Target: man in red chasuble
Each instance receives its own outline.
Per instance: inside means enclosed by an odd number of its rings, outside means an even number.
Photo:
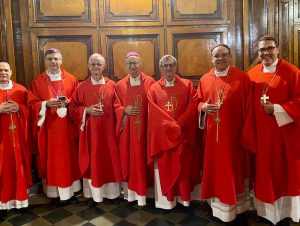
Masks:
[[[28,196],[27,189],[32,185],[31,170],[31,156],[32,154],[30,142],[29,123],[29,111],[26,105],[27,101],[27,91],[25,87],[10,80],[12,73],[12,71],[9,64],[5,62],[0,62],[0,142],[0,221],[2,221],[6,215],[8,210],[14,208],[23,208],[28,206]]]
[[[147,124],[148,106],[147,93],[151,85],[155,82],[153,78],[141,72],[142,63],[140,55],[135,52],[129,52],[126,56],[126,63],[128,68],[129,74],[117,83],[115,107],[117,118],[117,133],[119,144],[121,159],[121,164],[124,183],[123,184],[124,198],[130,202],[137,200],[139,205],[145,205],[146,203],[147,187],[153,183],[153,176],[151,182],[148,181],[151,178],[147,169]],[[153,172],[150,173],[152,176]]]
[[[89,205],[95,205],[95,202],[102,202],[104,198],[114,199],[120,196],[120,182],[122,181],[120,159],[120,155],[116,135],[116,121],[114,112],[115,90],[116,83],[103,75],[106,66],[104,57],[97,53],[91,55],[88,61],[88,66],[91,74],[92,75],[80,84],[74,93],[70,105],[71,118],[76,122],[79,132],[79,159],[80,171],[83,178],[83,195],[87,198],[91,198]]]
[[[250,207],[249,185],[250,173],[250,162],[251,152],[255,152],[255,142],[251,143],[247,142],[249,137],[254,134],[254,120],[251,113],[252,94],[251,89],[251,81],[246,73],[231,65],[232,56],[229,47],[224,44],[218,44],[211,51],[211,57],[214,67],[206,74],[201,77],[198,87],[198,95],[200,102],[198,107],[199,111],[199,127],[204,130],[204,141],[203,172],[201,198],[207,201],[211,207],[213,216],[225,222],[230,222],[234,220],[237,215],[247,211]]]
[[[200,151],[199,138],[197,124],[197,112],[198,100],[196,92],[191,81],[186,79],[181,78],[176,74],[177,64],[177,59],[170,55],[166,55],[161,58],[159,64],[162,78],[151,86],[148,93],[149,108],[148,113],[148,164],[154,167],[155,176],[155,203],[156,207],[164,209],[171,209],[176,205],[177,201],[185,206],[189,206],[189,201],[193,198],[191,192],[196,191],[195,187],[200,184]]]
[[[78,84],[77,78],[61,68],[62,60],[62,55],[60,51],[56,49],[48,49],[44,55],[45,59],[46,71],[35,78],[30,85],[28,100],[28,104],[32,111],[34,137],[37,144],[37,160],[38,174],[43,180],[45,194],[52,199],[52,204],[58,204],[59,200],[68,200],[73,203],[77,201],[74,192],[81,190],[80,179],[80,175],[78,163],[78,149],[76,127],[69,116],[68,107],[69,100]]]
[[[289,218],[296,222],[300,222],[300,72],[298,68],[282,59],[278,59],[279,51],[277,43],[274,37],[264,36],[258,41],[258,53],[261,63],[252,68],[248,73],[255,86],[254,89],[254,105],[256,124],[257,146],[256,161],[255,194],[256,201],[255,202],[258,215],[269,220],[274,224],[283,225],[288,225]]]

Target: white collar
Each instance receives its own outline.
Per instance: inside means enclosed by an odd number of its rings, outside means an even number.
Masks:
[[[51,81],[57,81],[62,80],[61,73],[61,71],[55,74],[54,74],[49,71],[46,72],[49,77]]]
[[[103,76],[102,77],[99,81],[94,80],[91,75],[91,81],[92,85],[94,85],[105,84],[105,80]]]
[[[139,75],[138,77],[134,78],[130,76],[129,75],[130,79],[130,85],[133,86],[137,86],[141,84],[141,80],[140,77],[142,76]]]
[[[173,80],[169,81],[165,80],[165,87],[173,87],[174,85],[175,78],[174,76]]]
[[[13,85],[11,80],[9,80],[9,83],[5,84],[0,84],[0,90],[8,90],[12,89]]]
[[[225,70],[220,72],[216,71],[216,69],[214,69],[214,70],[216,77],[222,77],[227,76],[230,66],[227,66],[229,67]]]
[[[269,66],[264,66],[263,64],[263,72],[266,73],[274,73],[276,70],[278,62],[278,57],[273,63],[273,64]]]

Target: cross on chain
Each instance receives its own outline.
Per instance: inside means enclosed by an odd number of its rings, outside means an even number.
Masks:
[[[137,115],[135,120],[134,122],[137,128],[138,132],[138,139],[140,139],[140,132],[141,122],[142,124],[141,116],[139,115]],[[139,108],[139,100],[142,101],[140,96],[138,95],[137,95],[134,102],[133,106],[137,108]]]
[[[266,104],[268,99],[269,99],[269,96],[268,96],[264,93],[260,99],[263,100],[264,104]]]
[[[9,129],[12,134],[13,141],[13,145],[15,148],[16,144],[15,146],[15,140],[14,131],[16,128],[15,124],[14,123],[12,114],[10,114],[11,123],[10,124]]]

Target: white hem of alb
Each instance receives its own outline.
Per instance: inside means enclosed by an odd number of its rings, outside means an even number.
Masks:
[[[15,208],[20,209],[20,208],[24,208],[28,207],[28,199],[24,200],[11,200],[5,203],[0,202],[0,210],[7,210]]]
[[[262,217],[265,218],[270,221],[274,224],[276,224],[280,221],[286,218],[290,218],[295,222],[300,222],[300,196],[285,196],[278,199],[273,203],[265,203],[257,199],[254,199],[255,208],[257,209],[257,214]]]
[[[189,205],[190,207],[190,201],[193,200],[199,200],[200,188],[200,184],[195,186],[193,192],[191,192],[191,200],[189,201],[184,201],[178,196],[174,197],[174,200],[172,201],[167,200],[167,197],[162,195],[161,185],[160,182],[159,171],[157,163],[157,162],[155,159],[154,166],[154,188],[155,202],[155,206],[156,208],[167,209],[172,209],[176,206],[177,202],[178,202],[184,206],[188,207]]]
[[[137,194],[138,193],[128,188],[128,184],[127,182],[123,182],[122,185],[123,193],[124,195],[124,199],[128,201],[129,202],[137,201],[138,206],[142,206],[146,205],[146,196],[142,196]]]
[[[41,108],[39,114],[39,115],[40,116],[37,124],[40,128],[42,126],[45,120],[46,114],[46,101],[42,101],[41,104]]]
[[[45,180],[43,180],[43,186],[44,192],[48,198],[55,198],[59,197],[61,201],[62,200],[67,200],[74,196],[74,193],[79,191],[81,189],[81,185],[80,180],[78,180],[74,181],[72,185],[64,188],[55,186],[48,186],[45,184]]]
[[[83,178],[83,196],[86,198],[94,198],[92,199],[96,202],[102,202],[103,200],[103,198],[114,199],[120,196],[121,193],[120,188],[120,183],[118,182],[113,182],[105,184],[100,187],[95,187],[92,185],[92,181],[91,179]]]

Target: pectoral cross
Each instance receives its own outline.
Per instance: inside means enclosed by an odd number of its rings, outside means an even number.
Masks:
[[[9,128],[10,132],[12,133],[13,145],[14,149],[16,147],[15,140],[14,131],[16,128],[15,124],[14,123],[12,114],[10,114],[10,118],[11,122]]]
[[[217,110],[216,115],[214,119],[215,124],[216,122],[216,142],[218,142],[219,132],[219,124],[221,120],[219,116],[219,110],[218,112]]]
[[[165,106],[166,107],[168,112],[172,111],[173,109],[173,103],[170,101],[169,100]]]
[[[138,134],[138,138],[140,141],[140,129],[142,121],[141,118],[140,114],[138,115],[137,115],[135,120],[134,122],[137,128]],[[141,104],[142,100],[141,96],[137,95],[133,104],[134,107],[139,108]]]
[[[99,110],[102,111],[103,111],[103,108],[104,106],[101,101],[98,103]]]
[[[264,104],[266,104],[268,99],[269,99],[269,96],[268,96],[264,93],[260,99],[263,100]]]

